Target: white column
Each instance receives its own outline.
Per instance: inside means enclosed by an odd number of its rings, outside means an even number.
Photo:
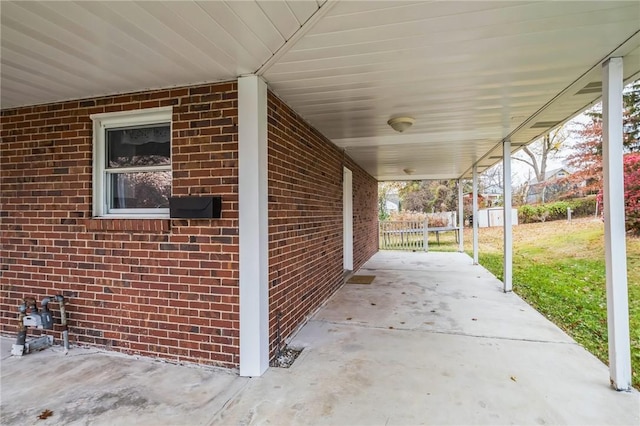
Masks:
[[[267,87],[265,82],[256,75],[238,78],[238,150],[239,245],[240,347],[240,376],[260,376],[267,370],[269,362],[269,342],[268,335],[269,315],[268,292],[268,248],[267,135]]]
[[[603,148],[605,243],[607,306],[610,377],[613,388],[620,390],[627,390],[631,388],[631,373],[627,275],[627,262],[625,232],[624,192],[623,169],[623,119],[622,115],[623,95],[623,58],[612,58],[603,63],[603,94],[602,98],[603,126]]]
[[[459,233],[458,231],[459,239],[459,246],[458,251],[462,253],[464,250],[464,235],[463,237],[464,225],[463,192],[463,183],[462,179],[457,180],[458,188],[458,221]]]
[[[503,288],[504,292],[512,291],[513,248],[512,247],[512,201],[511,168],[511,141],[506,139],[503,143],[503,208],[504,242],[503,277]]]
[[[423,227],[423,248],[425,252],[429,252],[428,245],[428,237],[429,239],[428,230],[428,220],[425,216]]]
[[[473,262],[476,266],[478,263],[478,224],[479,220],[478,215],[478,178],[477,165],[474,164],[473,169],[472,195],[473,199],[472,201],[473,233]]]
[[[351,272],[354,268],[353,261],[353,184],[352,171],[344,166],[343,169],[343,269]]]

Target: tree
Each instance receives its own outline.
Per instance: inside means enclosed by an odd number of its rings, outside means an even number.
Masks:
[[[575,133],[577,142],[573,146],[573,152],[567,157],[566,162],[568,166],[574,170],[574,173],[567,178],[571,188],[570,192],[576,195],[581,195],[596,194],[602,187],[602,120],[596,116],[591,116],[591,120],[587,123],[582,125]]]
[[[624,145],[629,152],[640,152],[640,79],[627,87],[623,95],[624,112],[623,113],[623,124],[624,128],[623,137],[623,141]]]
[[[455,180],[424,180],[408,182],[399,192],[404,210],[426,213],[448,211],[454,211],[457,207],[457,188]]]
[[[525,163],[533,169],[535,179],[537,183],[545,182],[546,178],[548,160],[558,155],[561,148],[567,139],[566,131],[562,127],[552,131],[528,146],[524,146],[521,151],[515,154],[512,159]]]
[[[599,104],[586,114],[590,118],[589,122],[578,128],[574,133],[577,142],[573,145],[573,151],[567,158],[567,164],[576,171],[567,179],[573,186],[572,193],[596,194],[602,189],[602,121],[601,104]],[[626,87],[623,96],[623,144],[627,152],[640,152],[640,80]]]
[[[397,194],[400,189],[404,186],[403,182],[388,181],[384,182],[378,182],[378,202],[379,220],[388,220],[390,213],[387,208],[387,202],[391,197],[392,194]]]
[[[478,181],[478,193],[488,195],[488,199],[483,201],[486,206],[490,207],[504,204],[503,203],[504,181],[504,170],[503,163],[501,162],[480,173]],[[523,198],[522,192],[526,192],[526,188],[521,185],[514,184],[512,187],[512,203],[515,204],[519,203]],[[513,183],[520,181],[518,174],[512,170],[511,181]],[[496,199],[490,195],[500,195]]]
[[[504,186],[503,181],[503,166],[502,162],[501,162],[489,168],[480,174],[478,181],[478,192],[481,193],[502,194]]]
[[[624,185],[625,219],[626,230],[636,236],[640,236],[640,153],[633,153],[624,155],[623,162]],[[597,197],[598,203],[603,203],[604,194],[602,188]]]
[[[404,210],[416,212],[430,212],[433,205],[434,197],[429,187],[429,181],[424,180],[422,181],[412,181],[407,183],[400,191],[400,198]]]
[[[623,97],[623,144],[627,153],[624,158],[625,202],[626,228],[631,232],[640,235],[640,83],[636,82],[626,88]],[[578,170],[568,178],[574,185],[574,190],[586,193],[599,193],[598,199],[602,201],[602,114],[597,106],[593,111],[589,112],[590,121],[577,131],[576,135],[578,140],[574,146],[574,152],[568,158],[568,164]]]
[[[625,154],[624,161],[624,182],[625,186],[624,191],[626,222],[627,230],[636,235],[640,235],[640,153]]]

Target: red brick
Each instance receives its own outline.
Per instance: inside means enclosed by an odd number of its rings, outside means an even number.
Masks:
[[[183,226],[172,229],[170,219],[127,220],[91,219],[91,182],[92,128],[89,114],[180,104],[189,109],[191,105],[180,99],[191,91],[201,93],[236,98],[235,84],[222,83],[158,91],[128,94],[2,111],[3,144],[0,148],[0,175],[2,186],[2,210],[8,212],[0,224],[2,249],[0,255],[9,267],[0,278],[3,286],[11,284],[16,291],[11,293],[3,292],[0,314],[13,317],[22,297],[32,295],[40,299],[45,295],[69,291],[69,325],[80,341],[100,345],[108,344],[114,349],[146,355],[172,358],[180,349],[167,350],[157,339],[139,340],[145,336],[167,337],[166,322],[148,322],[149,315],[157,315],[159,307],[172,305],[188,307],[190,302],[203,311],[221,310],[238,322],[238,292],[233,292],[226,304],[214,304],[215,299],[196,301],[180,300],[189,290],[188,284],[195,285],[194,291],[208,294],[227,293],[225,286],[237,287],[237,263],[210,264],[201,277],[193,276],[192,268],[199,269],[199,260],[187,268],[178,266],[187,254],[179,250],[197,248],[197,254],[203,256],[226,256],[223,250],[238,241],[228,242],[225,247],[219,244],[190,243],[190,236],[204,233],[217,223],[211,220],[189,221]],[[185,180],[174,179],[173,193],[189,193],[196,187],[199,194],[237,193],[237,189],[221,182],[202,185],[198,179],[206,173],[212,153],[224,151],[222,146],[212,147],[209,140],[201,137],[187,137],[174,144],[173,168],[186,171]],[[189,359],[188,348],[199,348],[202,335],[185,334],[185,360],[237,368],[237,361],[224,361],[214,352]],[[203,120],[199,114],[182,123],[180,114],[173,114],[173,129],[190,128],[192,122]],[[210,276],[216,267],[233,269],[223,272],[228,281],[224,284]],[[188,324],[202,322],[198,309],[179,319]],[[225,203],[225,215],[237,220],[237,203]],[[214,171],[222,176],[237,177],[237,165]],[[4,136],[12,129],[25,129],[14,135],[21,140],[12,145]],[[168,236],[180,242],[170,251],[160,249]],[[179,158],[179,150],[190,147],[194,157]],[[15,325],[3,322],[1,332],[14,333]],[[128,328],[126,334],[114,330],[126,323]],[[226,343],[221,336],[211,336],[212,342]],[[227,149],[237,157],[237,143]],[[99,308],[106,303],[115,304],[109,309]],[[158,291],[166,292],[165,298],[158,298]],[[137,297],[144,293],[155,298]],[[63,256],[54,261],[50,256]],[[194,282],[182,283],[183,278]],[[20,180],[10,180],[14,175]]]
[[[270,240],[269,273],[270,295],[270,330],[271,356],[275,354],[276,316],[280,311],[280,335],[284,340],[303,323],[311,313],[343,284],[342,197],[342,184],[343,164],[353,172],[354,250],[354,269],[358,268],[377,251],[377,182],[273,94],[268,95],[268,151]],[[313,212],[313,216],[303,216],[300,212]]]
[[[3,217],[0,223],[0,256],[6,265],[0,276],[3,291],[0,306],[1,317],[14,318],[21,297],[66,293],[72,340],[126,352],[237,368],[239,357],[237,84],[230,82],[102,97],[2,111],[0,125],[3,141],[0,147],[0,175]],[[276,313],[281,311],[282,338],[289,335],[342,284],[342,164],[346,164],[354,173],[354,266],[359,267],[377,248],[377,191],[375,181],[270,92],[268,100],[269,128],[270,334],[274,342]],[[221,195],[223,199],[223,218],[218,220],[116,219],[92,219],[91,192],[92,124],[89,114],[133,109],[173,104],[173,195]],[[0,326],[3,333],[15,333],[14,321],[5,321]],[[59,326],[52,334],[60,339]]]

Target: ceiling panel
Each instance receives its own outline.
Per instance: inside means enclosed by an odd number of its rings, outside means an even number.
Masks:
[[[2,108],[15,106],[198,83],[229,80],[241,75],[255,72],[283,46],[319,8],[317,1],[305,1],[293,6],[286,2],[187,1],[181,2],[146,1],[136,2],[93,1],[89,2],[3,1],[0,8],[2,82]],[[41,88],[42,77],[51,75],[51,85]],[[35,85],[22,84],[21,80],[32,78]],[[64,79],[74,84],[61,84]]]
[[[318,8],[318,3],[314,0],[305,0],[301,1],[288,1],[287,3],[300,25],[304,24],[309,17],[313,15]]]
[[[624,56],[626,80],[640,76],[640,1],[533,2],[529,1],[393,1],[258,0],[254,1],[35,2],[9,1],[1,2],[1,100],[3,108],[179,85],[228,80],[250,73],[261,74],[275,93],[379,180],[407,178],[402,169],[415,168],[412,178],[435,178],[469,176],[473,164],[492,165],[501,157],[501,140],[510,138],[514,150],[549,130],[547,126],[565,121],[598,99],[602,62],[609,57]],[[385,122],[397,114],[415,117],[415,125],[402,134],[394,132]]]
[[[300,22],[289,5],[289,2],[277,2],[270,0],[259,0],[257,3],[264,13],[282,36],[284,40],[288,40],[298,29],[304,21]]]
[[[547,121],[562,122],[596,99],[598,92],[579,99],[560,95],[588,72],[599,73],[599,63],[622,45],[630,52],[638,43],[637,33],[640,29],[640,2],[393,2],[339,2],[264,74],[271,86],[284,100],[376,177],[380,179],[406,178],[403,168],[417,169],[413,177],[435,176],[445,168],[449,177],[466,175],[475,161],[486,156],[508,136],[516,143],[530,140],[549,128],[528,128],[540,117],[548,117]],[[401,135],[385,124],[390,117],[406,114],[416,119],[415,125]],[[446,168],[439,162],[448,155]],[[638,71],[640,63],[629,67]]]

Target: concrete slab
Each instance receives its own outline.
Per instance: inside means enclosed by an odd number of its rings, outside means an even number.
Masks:
[[[219,414],[217,421],[222,424],[263,424],[294,425],[307,424],[348,425],[489,424],[594,424],[640,424],[640,398],[637,392],[619,393],[608,387],[608,370],[603,364],[515,295],[501,293],[501,283],[482,267],[472,265],[468,255],[454,253],[406,253],[380,252],[359,273],[377,275],[371,285],[348,284],[337,293],[292,340],[291,345],[305,349],[290,369],[271,369],[262,377],[253,381]]]
[[[539,341],[551,341],[574,343],[571,338],[533,309],[514,293],[504,293],[500,282],[483,267],[470,265],[471,259],[464,253],[419,253],[383,252],[375,256],[357,273],[376,275],[373,285],[346,285],[340,292],[314,319],[337,323],[365,325],[371,327],[426,331],[474,336]]]
[[[12,346],[15,342],[15,337],[14,339],[6,338],[0,338],[0,360],[4,360],[11,357],[12,356],[11,354]]]
[[[225,403],[246,385],[247,379],[240,378],[231,371],[196,366],[188,367],[148,359],[103,352],[95,349],[73,348],[66,355],[60,346],[19,357],[5,357],[13,341],[2,337],[1,392],[0,412],[2,425],[134,425],[209,425]],[[38,416],[45,410],[51,410],[54,414],[46,420],[39,420]]]
[[[339,425],[496,424],[640,424],[640,396],[637,392],[617,393],[608,386],[608,368],[515,295],[501,293],[501,283],[480,266],[473,266],[468,256],[456,253],[408,253],[380,252],[359,273],[377,275],[372,285],[346,284],[289,343],[305,350],[289,369],[271,368],[262,378],[246,379],[224,370],[171,364],[75,347],[66,356],[59,347],[18,358],[6,358],[14,339],[2,338],[1,393],[1,424],[6,425],[102,424],[179,425],[316,424]],[[55,413],[48,420],[37,420],[37,416],[47,408]]]

